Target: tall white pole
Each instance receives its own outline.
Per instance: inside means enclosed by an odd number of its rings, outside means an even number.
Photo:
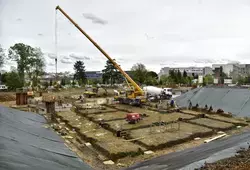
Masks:
[[[57,41],[57,37],[58,39],[57,32],[57,26],[58,28],[57,21],[57,9],[55,12],[55,38],[54,36],[55,40],[55,71],[56,69],[55,78],[56,82],[57,80],[57,62],[58,56]]]

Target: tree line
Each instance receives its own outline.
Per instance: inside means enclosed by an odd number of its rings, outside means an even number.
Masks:
[[[0,68],[4,65],[6,60],[11,60],[15,62],[17,66],[16,68],[12,68],[9,72],[4,73],[1,75],[1,79],[2,83],[6,84],[11,90],[22,87],[27,86],[37,87],[41,86],[50,86],[58,84],[51,79],[49,82],[44,82],[43,85],[40,81],[41,76],[45,73],[45,61],[44,56],[40,48],[34,47],[21,43],[16,43],[7,50],[7,56],[4,51],[0,45]],[[184,84],[191,85],[193,79],[197,78],[197,75],[188,75],[186,71],[182,73],[178,70],[170,70],[168,76],[164,75],[159,78],[157,73],[153,71],[147,69],[145,65],[141,63],[134,64],[130,70],[126,72],[134,81],[140,85],[163,85]],[[74,72],[73,81],[70,80],[69,77],[62,77],[60,85],[65,86],[63,85],[70,84],[74,85],[78,84],[80,86],[87,84],[95,84],[99,83],[110,84],[123,83],[126,81],[124,76],[120,72],[111,62],[107,59],[105,67],[102,71],[102,79],[100,80],[94,79],[88,80],[86,75],[86,71],[85,67],[84,62],[79,60],[75,62],[73,66]],[[211,83],[211,76],[204,77],[204,82],[207,84]],[[24,81],[28,79],[31,81]]]

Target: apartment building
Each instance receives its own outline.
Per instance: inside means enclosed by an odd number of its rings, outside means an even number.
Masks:
[[[179,70],[182,74],[185,70],[186,71],[188,76],[197,75],[201,75],[206,76],[204,75],[212,74],[213,72],[211,67],[177,67],[173,68],[169,67],[163,67],[160,71],[160,73],[158,75],[159,77],[163,75],[169,76],[169,71],[172,70]]]
[[[245,76],[246,74],[246,64],[233,63],[229,63],[227,64],[214,64],[213,63],[212,68],[214,72],[220,68],[221,67],[222,67],[222,71],[228,76],[226,77],[229,77],[233,79],[237,79],[240,76]]]

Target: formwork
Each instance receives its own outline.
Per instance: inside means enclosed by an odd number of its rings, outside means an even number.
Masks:
[[[196,137],[201,137],[211,135],[213,132],[213,130],[209,128],[201,126],[183,122],[180,122],[176,123],[170,124],[166,126],[154,127],[152,127],[141,129],[132,130],[129,135],[133,138],[138,138],[138,139],[137,143],[140,144],[148,149],[154,150],[156,149],[160,149],[182,143],[186,142],[186,141],[194,139]],[[178,128],[179,125],[179,130]]]
[[[60,119],[66,122],[67,122],[68,127],[69,126],[76,131],[81,138],[86,141],[91,142],[92,145],[106,156],[113,160],[115,160],[126,156],[130,156],[140,154],[142,154],[145,149],[139,145],[136,144],[125,140],[121,138],[118,138],[111,132],[98,126],[98,124],[96,124],[80,116],[77,116],[77,114],[73,112],[58,112],[57,115]]]

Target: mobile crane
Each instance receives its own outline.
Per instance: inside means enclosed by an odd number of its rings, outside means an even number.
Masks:
[[[127,82],[129,82],[128,84],[130,88],[130,90],[127,90],[125,94],[126,95],[119,95],[115,96],[115,100],[116,100],[123,104],[137,105],[138,106],[146,102],[146,99],[144,91],[141,88],[127,73],[123,71],[121,67],[102,49],[84,30],[65,12],[59,5],[58,7],[57,5],[56,10],[58,10],[75,26],[91,43],[115,66],[125,78]],[[132,89],[130,86],[131,83]]]

